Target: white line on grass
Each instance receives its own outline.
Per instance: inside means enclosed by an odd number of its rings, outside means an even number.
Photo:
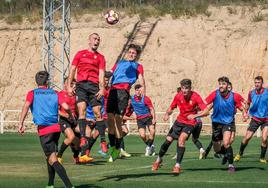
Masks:
[[[133,168],[121,169],[107,171],[96,173],[93,174],[96,175],[102,175],[116,172],[121,171],[119,172],[125,171],[129,171],[141,169],[151,168],[152,166],[153,165],[149,165],[145,166],[141,166]],[[72,177],[72,179],[75,179],[85,177],[92,177],[92,174],[89,174],[85,175],[81,175]],[[186,159],[182,162],[186,162],[198,160],[198,159]]]

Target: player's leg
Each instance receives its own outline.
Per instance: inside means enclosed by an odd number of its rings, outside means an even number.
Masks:
[[[177,154],[176,163],[174,167],[173,168],[173,173],[180,173],[181,169],[180,167],[185,151],[185,143],[188,138],[192,132],[193,130],[193,126],[185,125],[181,124],[180,126],[182,127],[181,132],[178,139],[177,146]]]
[[[153,164],[152,167],[152,171],[157,171],[161,164],[163,160],[163,157],[168,150],[169,146],[172,144],[173,140],[174,139],[170,136],[167,136],[165,142],[161,145],[160,149],[159,154],[156,160]]]
[[[116,104],[117,106],[115,112],[115,147],[113,152],[112,155],[113,160],[114,160],[119,157],[120,153],[120,147],[123,137],[122,125],[123,123],[123,117],[125,113],[127,106],[128,106],[129,94],[126,90],[117,90],[117,99]]]
[[[234,161],[239,161],[244,152],[244,151],[250,140],[259,127],[260,126],[258,122],[252,119],[251,120],[251,121],[244,137],[243,138],[242,142],[241,143],[239,153],[235,156]]]
[[[197,123],[193,130],[192,135],[192,141],[195,145],[199,151],[200,152],[199,159],[203,159],[205,155],[205,150],[203,148],[202,144],[199,140],[199,138],[202,128],[202,123],[200,122],[201,123]]]
[[[61,145],[59,152],[57,154],[58,159],[61,164],[62,164],[63,160],[62,161],[62,156],[67,147],[72,143],[75,137],[74,133],[71,127],[69,127],[64,130],[65,138]]]
[[[154,144],[155,134],[155,125],[152,125],[152,124],[148,126],[149,134],[149,135],[147,143],[150,148],[150,154],[154,156],[155,154],[155,148]]]
[[[138,129],[139,135],[142,140],[145,144],[146,145],[145,156],[149,156],[149,149],[147,144],[146,131],[146,126],[142,127],[139,127]]]
[[[45,154],[47,158],[48,165],[49,181],[50,184],[54,182],[55,172],[57,173],[62,180],[66,188],[72,188],[72,185],[67,174],[65,169],[58,161],[56,154],[56,149],[58,144],[59,136],[60,138],[60,133],[53,133],[42,136],[40,136],[40,141]]]
[[[223,144],[222,143],[223,137],[223,133],[222,131],[223,125],[218,123],[213,122],[212,125],[212,134],[213,148],[215,152],[214,157],[219,158],[221,158],[225,153],[225,149]]]
[[[105,132],[109,131],[108,130],[108,120],[104,120],[105,126],[106,127],[96,127],[96,128],[100,133],[100,138],[101,144],[100,142],[101,149],[102,150],[98,152],[100,153],[100,152],[106,156],[108,152],[107,142],[106,141]]]
[[[117,90],[115,89],[113,90],[111,90],[108,97],[107,104],[108,123],[108,135],[110,146],[108,151],[110,156],[112,154],[115,147],[115,112],[118,111],[118,106],[117,102],[118,98],[117,95]],[[109,161],[113,162],[112,161],[112,158],[110,157]]]
[[[87,123],[86,118],[86,102],[78,102],[77,104],[79,115],[78,121],[77,121],[79,128],[81,137],[80,141],[81,153],[81,157],[85,156],[86,154],[87,145],[86,132]]]
[[[113,159],[114,160],[119,157],[120,153],[120,148],[123,137],[122,125],[123,119],[123,115],[116,114],[115,117],[115,147],[114,151],[112,155]]]
[[[229,172],[235,172],[235,168],[233,164],[233,150],[231,144],[232,135],[231,126],[227,126],[227,125],[223,127],[223,145],[226,152],[226,154],[225,154],[223,159],[222,164],[224,164],[228,161],[229,164],[228,169]]]
[[[260,161],[261,163],[265,163],[266,165],[267,161],[265,158],[266,153],[267,149],[267,145],[268,129],[268,125],[266,125],[267,123],[263,125],[262,126],[262,139],[261,148]]]
[[[101,144],[103,152],[106,153],[108,152],[107,145],[105,139],[105,121],[103,119],[101,112],[101,107],[99,104],[98,106],[94,106],[93,109],[94,114],[96,118],[96,130],[98,131],[101,136],[101,138],[104,138],[104,141],[102,140]]]
[[[178,122],[176,120],[173,125],[169,131],[169,133],[167,135],[165,142],[161,145],[158,156],[156,160],[153,164],[152,169],[152,171],[157,171],[160,166],[162,162],[163,159],[162,159],[165,154],[167,151],[169,147],[172,143],[174,139],[178,139],[179,133],[181,131],[181,127],[178,126]]]
[[[120,146],[120,156],[123,157],[131,157],[131,154],[130,154],[126,152],[124,138],[129,132],[127,125],[124,123],[123,122],[122,129],[123,135]]]
[[[80,134],[77,133],[75,132],[74,131],[75,137],[73,141],[70,146],[73,154],[73,161],[76,163],[74,164],[78,164],[80,163],[79,161],[80,145]]]

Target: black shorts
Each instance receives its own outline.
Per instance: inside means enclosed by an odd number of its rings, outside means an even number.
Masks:
[[[123,89],[112,89],[109,94],[107,104],[107,113],[111,113],[120,115],[124,115],[125,112],[128,105],[129,96],[129,92]]]
[[[265,122],[263,122],[257,121],[253,119],[251,119],[249,126],[247,130],[255,133],[260,126],[261,126],[261,130],[264,130],[262,129],[266,126],[268,126],[268,122],[263,121]]]
[[[148,116],[150,117],[146,117],[141,119],[137,119],[137,121],[138,129],[142,128],[146,129],[146,127],[152,125],[152,120],[153,120],[152,116]]]
[[[105,125],[105,129],[108,129],[108,120],[106,118],[104,121]]]
[[[52,133],[41,136],[40,137],[40,142],[44,152],[47,157],[49,157],[53,152],[57,152],[58,143],[60,136],[60,132],[55,132],[57,133]]]
[[[72,122],[70,122],[67,118],[63,117],[60,116],[59,121],[60,126],[61,130],[61,132],[65,133],[64,132],[66,128],[69,128],[74,129],[76,126],[77,125]]]
[[[87,127],[88,125],[91,130],[92,130],[96,127],[96,123],[90,122],[92,121],[87,121]]]
[[[226,131],[235,132],[236,130],[235,123],[233,122],[230,124],[225,124],[214,122],[212,122],[212,141],[217,142],[223,140],[223,133]]]
[[[88,81],[82,81],[77,83],[76,82],[76,87],[77,103],[81,102],[85,102],[93,107],[96,106],[100,106],[102,104],[100,99],[99,101],[95,96],[97,92],[98,94],[99,89],[99,85],[95,83]]]
[[[187,134],[188,134],[188,138],[192,132],[194,128],[192,125],[188,125],[186,124],[180,123],[177,121],[175,121],[173,125],[169,131],[168,135],[166,135],[172,137],[172,138],[177,140],[178,139],[180,134],[182,133],[180,132],[183,132]]]
[[[199,138],[202,128],[202,122],[198,122],[195,126],[192,132],[192,136],[194,140],[197,140]]]

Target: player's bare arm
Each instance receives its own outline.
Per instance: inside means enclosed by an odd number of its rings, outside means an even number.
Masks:
[[[154,126],[156,123],[156,119],[155,110],[152,106],[150,109],[150,113],[152,114],[153,119],[152,122]]]
[[[31,103],[27,101],[26,101],[22,109],[21,115],[20,116],[20,120],[19,124],[18,131],[21,135],[23,134],[25,129],[24,126],[24,122],[28,112],[31,105]]]
[[[169,117],[173,112],[174,111],[170,108],[168,108],[163,118],[164,121],[166,121],[170,118]]]
[[[72,87],[72,83],[74,79],[76,71],[76,68],[77,70],[76,66],[72,65],[70,69],[70,71],[67,84],[67,91],[69,95],[69,96],[73,96],[74,92],[75,94],[74,87]]]
[[[138,79],[138,80],[142,87],[142,91],[145,96],[146,94],[146,89],[144,76],[141,74],[139,74]]]
[[[104,84],[105,82],[104,77],[105,73],[104,70],[100,69],[99,72],[99,91],[96,95],[96,96],[98,100],[103,96],[104,96]]]

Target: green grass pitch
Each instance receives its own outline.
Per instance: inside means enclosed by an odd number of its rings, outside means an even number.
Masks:
[[[108,163],[101,156],[97,154],[99,139],[93,149],[92,154],[96,161],[88,165],[74,165],[72,162],[70,149],[67,149],[63,156],[64,160],[64,165],[71,180],[76,187],[81,188],[94,187],[98,188],[103,187],[112,188],[131,187],[135,188],[150,187],[156,188],[177,187],[187,188],[190,187],[198,188],[202,187],[206,188],[237,187],[245,188],[249,187],[260,188],[268,187],[268,164],[262,164],[258,162],[260,150],[260,138],[253,138],[245,151],[245,155],[240,162],[235,163],[238,172],[231,174],[227,172],[227,166],[221,165],[221,160],[213,158],[213,152],[211,152],[206,160],[198,160],[199,153],[197,149],[189,139],[186,146],[186,150],[182,164],[183,171],[179,176],[174,176],[171,171],[175,161],[171,159],[177,149],[174,143],[173,143],[164,159],[164,166],[157,172],[151,172],[151,166],[156,157],[144,157],[145,146],[141,139],[136,136],[127,136],[125,140],[126,150],[132,154],[132,158],[116,160],[114,163]],[[6,133],[0,136],[0,188],[42,188],[46,186],[47,182],[47,172],[46,165],[37,134],[28,134],[21,136],[14,133]],[[233,145],[234,153],[237,153],[242,137],[237,137]],[[157,136],[155,142],[157,152],[161,144],[164,140],[164,136]],[[205,147],[210,140],[210,136],[202,136],[200,139]],[[65,187],[56,174],[55,187]]]

